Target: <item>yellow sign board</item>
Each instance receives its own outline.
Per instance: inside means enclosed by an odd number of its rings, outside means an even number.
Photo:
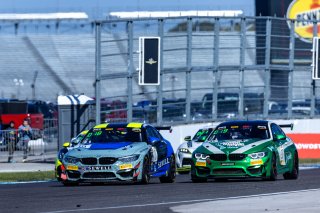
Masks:
[[[288,8],[287,13],[287,18],[290,19],[297,19],[297,20],[294,27],[296,35],[306,42],[312,42],[313,32],[313,21],[311,20],[319,20],[320,18],[320,1],[318,0],[294,0],[292,2]],[[317,27],[317,33],[319,37],[320,35],[320,24],[318,24]],[[289,26],[290,28],[290,23]]]

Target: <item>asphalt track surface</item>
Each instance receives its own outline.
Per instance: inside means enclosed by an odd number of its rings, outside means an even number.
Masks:
[[[75,187],[65,187],[61,184],[57,182],[35,183],[8,185],[0,185],[0,213],[11,212],[80,212],[165,212],[171,212],[170,207],[185,204],[189,204],[207,201],[211,201],[231,197],[244,196],[271,193],[294,191],[299,190],[316,189],[320,188],[320,169],[301,170],[299,180],[285,180],[281,177],[276,181],[272,182],[257,180],[233,180],[225,182],[216,182],[212,179],[207,183],[192,183],[189,175],[178,175],[175,183],[171,184],[161,184],[157,179],[153,179],[149,185],[140,185],[136,184],[119,182],[96,186],[86,184]]]

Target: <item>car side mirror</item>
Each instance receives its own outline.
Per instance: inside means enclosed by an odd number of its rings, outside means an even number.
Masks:
[[[78,144],[80,142],[76,140],[78,139],[75,137],[76,138],[72,138],[71,141],[71,145],[73,146]]]
[[[187,136],[183,139],[186,141],[191,141],[191,136]]]
[[[274,140],[277,141],[286,139],[286,136],[281,134],[277,135],[278,134],[274,135]]]
[[[152,145],[157,143],[160,142],[160,139],[156,137],[149,137],[148,139],[149,141]]]
[[[64,148],[66,148],[70,147],[70,142],[65,142],[63,145]]]

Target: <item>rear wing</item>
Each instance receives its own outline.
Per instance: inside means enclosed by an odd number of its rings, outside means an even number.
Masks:
[[[165,130],[170,131],[171,134],[172,130],[171,126],[166,126],[160,127],[162,126],[157,126],[155,127],[158,131]]]
[[[279,125],[279,127],[284,128],[290,128],[292,131],[293,129],[294,124],[292,123],[290,124],[283,124]]]

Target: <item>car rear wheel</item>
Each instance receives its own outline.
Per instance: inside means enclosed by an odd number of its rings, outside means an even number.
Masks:
[[[176,172],[175,156],[173,154],[170,159],[170,168],[169,168],[167,176],[160,177],[159,179],[161,183],[171,183],[175,182]]]
[[[284,179],[288,180],[289,179],[297,179],[299,175],[299,161],[298,154],[296,151],[293,158],[292,168],[290,172],[287,172],[283,174]]]
[[[140,182],[140,183],[144,184],[148,184],[150,180],[149,170],[150,166],[149,160],[148,156],[145,156],[144,158],[143,165],[142,174],[142,178]]]

